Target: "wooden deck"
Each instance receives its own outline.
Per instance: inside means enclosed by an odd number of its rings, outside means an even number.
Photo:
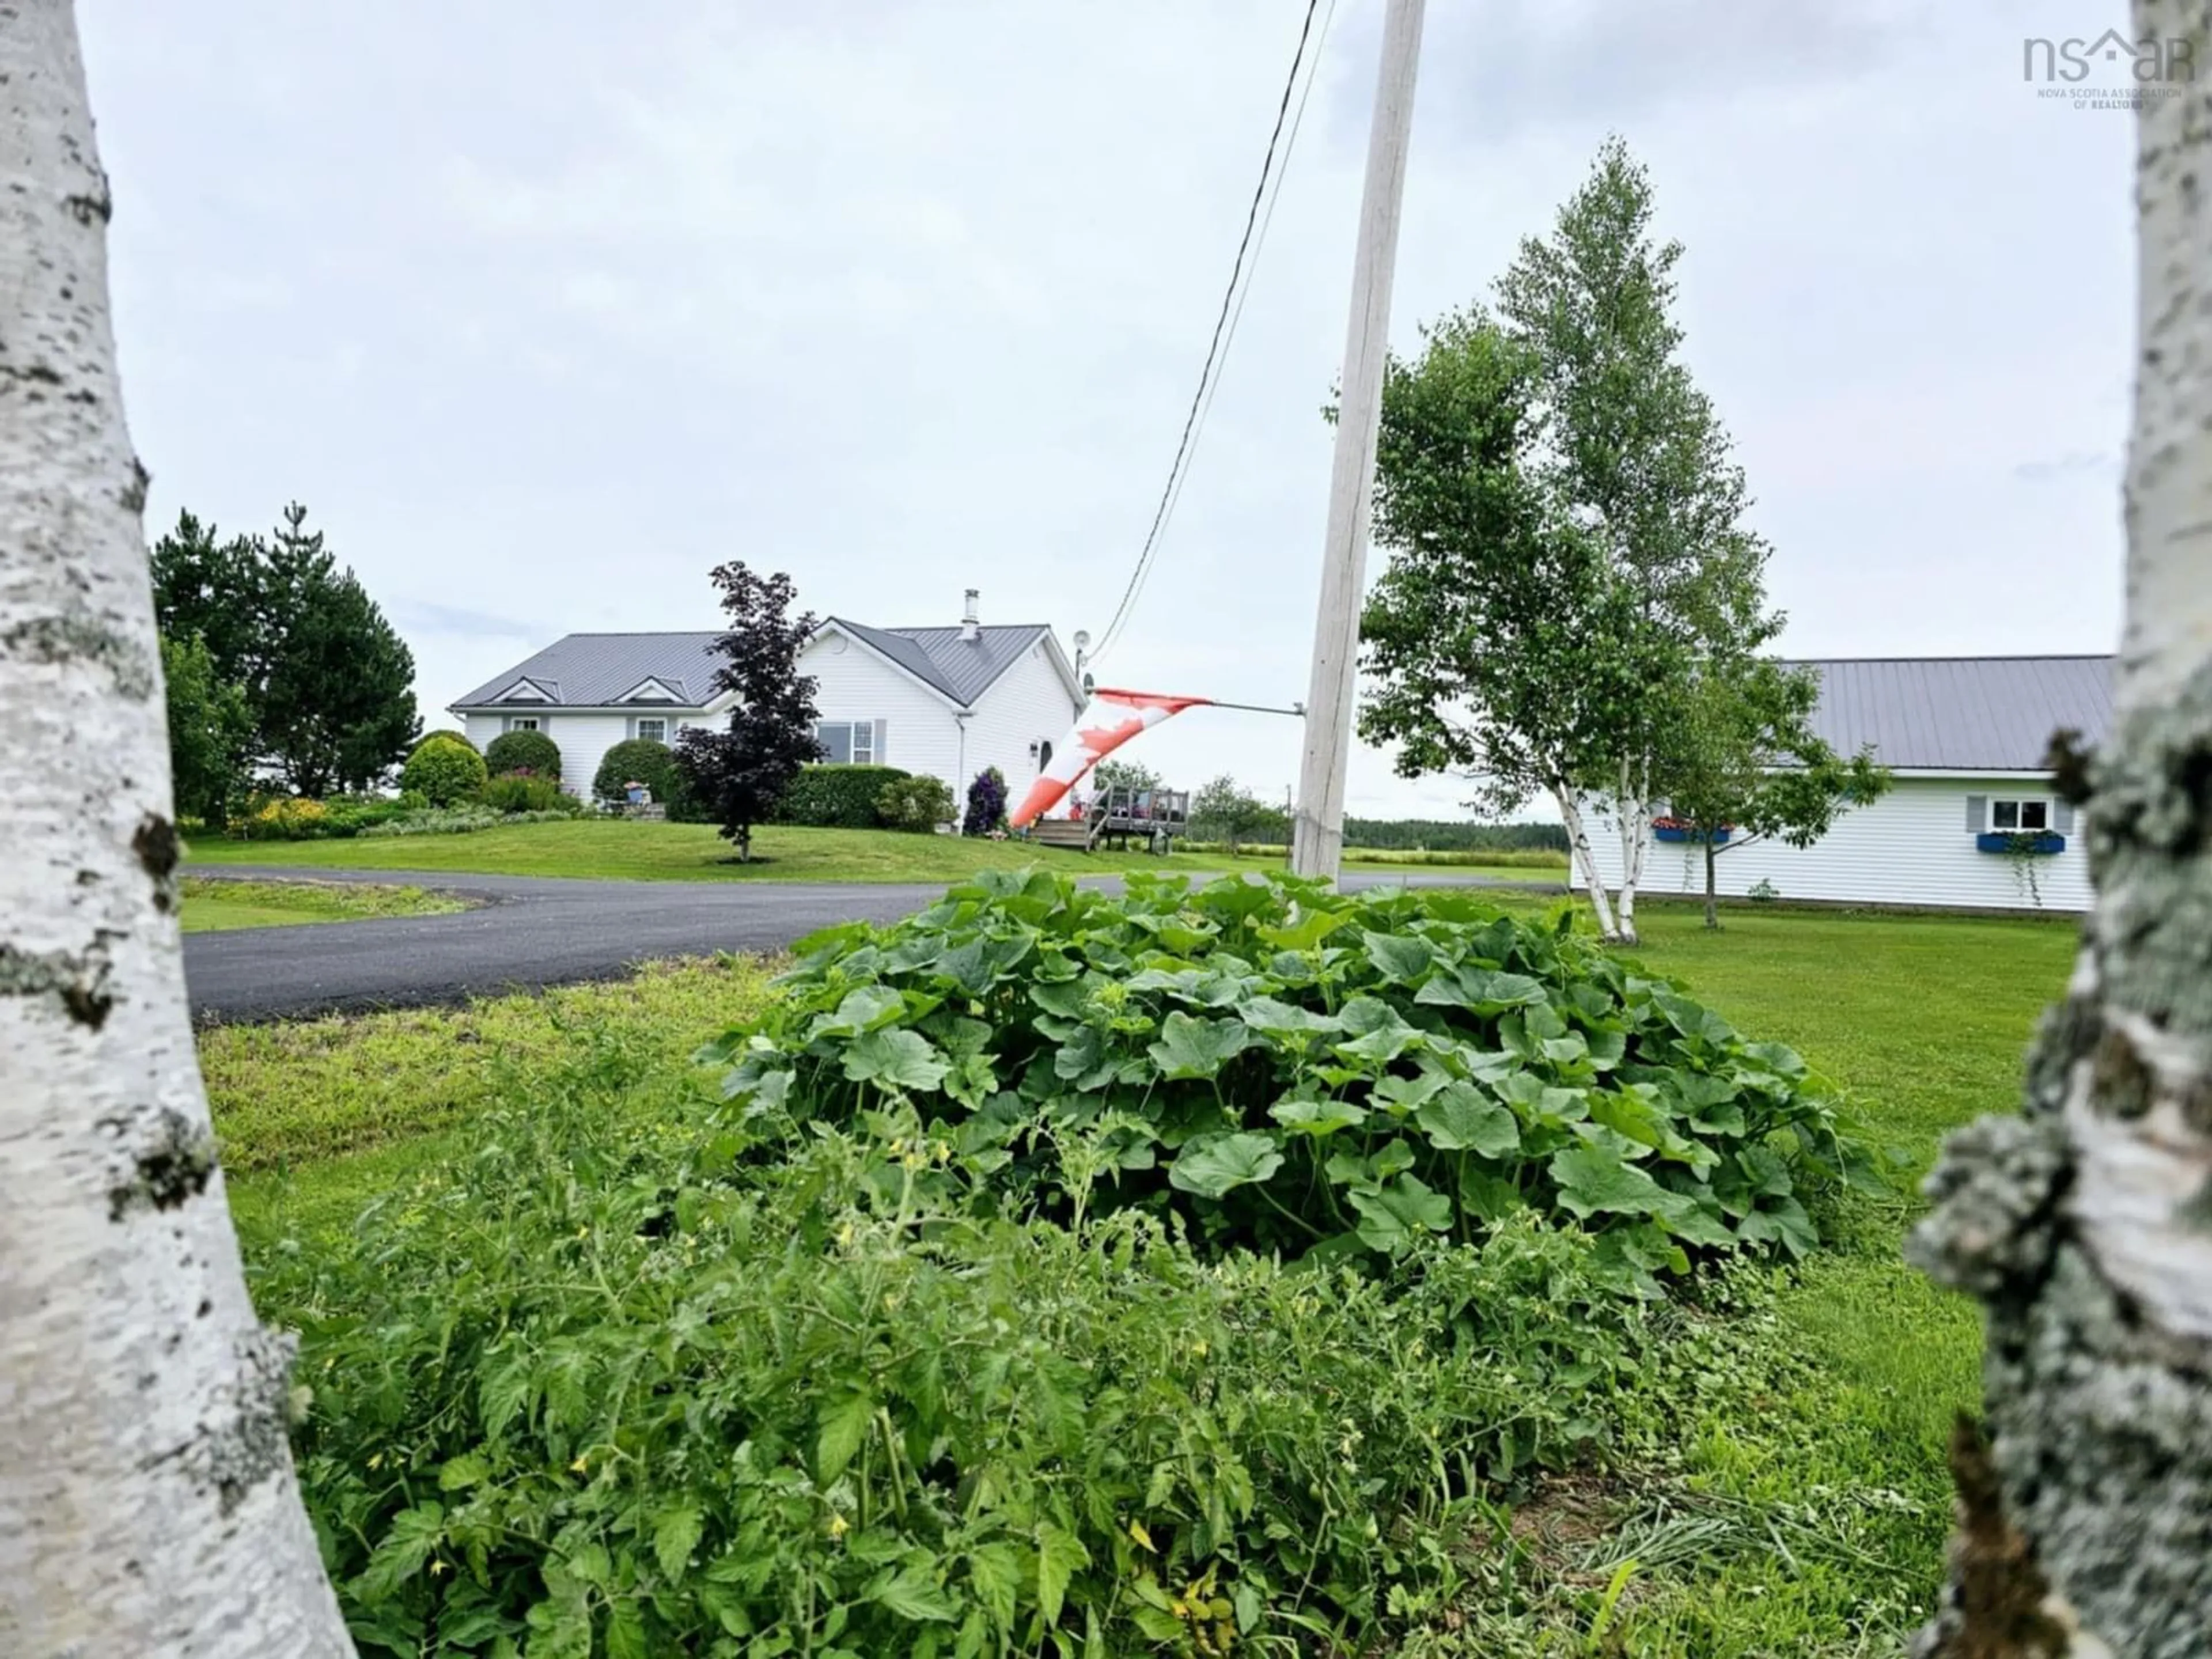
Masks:
[[[1172,850],[1173,839],[1187,832],[1189,792],[1161,789],[1133,790],[1117,788],[1102,792],[1083,803],[1079,816],[1041,819],[1030,828],[1030,840],[1045,846],[1088,852],[1104,843],[1125,851],[1133,847],[1164,854]]]

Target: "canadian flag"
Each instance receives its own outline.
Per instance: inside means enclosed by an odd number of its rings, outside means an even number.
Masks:
[[[1209,705],[1213,700],[1097,688],[1075,726],[1008,821],[1013,829],[1024,828],[1046,814],[1103,759],[1132,738],[1189,707]]]

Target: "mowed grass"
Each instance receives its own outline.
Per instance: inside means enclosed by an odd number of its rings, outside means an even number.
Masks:
[[[180,927],[188,933],[328,922],[380,917],[446,914],[467,908],[465,900],[425,891],[419,887],[306,881],[277,882],[186,878],[181,884]]]
[[[755,832],[753,861],[735,863],[732,846],[711,826],[612,818],[515,825],[468,834],[292,842],[241,842],[204,837],[190,844],[189,858],[201,867],[237,865],[356,868],[657,881],[725,880],[950,884],[983,870],[1043,866],[1076,875],[1145,871],[1203,874],[1279,865],[1279,858],[1231,858],[1224,853],[1178,853],[1163,859],[1141,853],[1078,853],[1010,841],[769,825]],[[1550,866],[1504,866],[1540,879]]]
[[[1677,1659],[1891,1654],[1929,1607],[1941,1579],[1951,1493],[1942,1452],[1953,1413],[1978,1401],[1980,1333],[1972,1306],[1929,1285],[1898,1257],[1917,1182],[1943,1133],[1982,1112],[2013,1109],[2033,1022],[2067,977],[2075,931],[2051,921],[1732,910],[1724,933],[1706,934],[1695,906],[1652,905],[1639,957],[1677,977],[1747,1031],[1790,1042],[1843,1090],[1874,1137],[1905,1154],[1908,1182],[1892,1202],[1845,1201],[1834,1247],[1723,1313],[1728,1340],[1663,1389],[1665,1431],[1655,1455],[1598,1481],[1568,1484],[1573,1516],[1562,1540],[1539,1538],[1559,1494],[1540,1490],[1513,1527],[1519,1546],[1506,1565],[1482,1564],[1465,1605],[1403,1649],[1404,1659],[1587,1652]],[[647,1042],[659,1059],[636,1093],[641,1109],[714,1089],[687,1060],[698,1042],[759,1008],[771,993],[759,963],[664,964],[621,983],[484,1000],[465,1010],[393,1013],[203,1032],[201,1050],[241,1231],[252,1252],[338,1228],[451,1149],[451,1127],[491,1100],[528,1101],[544,1079],[591,1043]],[[1613,1573],[1634,1559],[1604,1646],[1586,1646]]]

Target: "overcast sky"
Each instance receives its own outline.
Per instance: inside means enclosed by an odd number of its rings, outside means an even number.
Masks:
[[[186,507],[228,529],[266,528],[297,497],[410,641],[425,714],[566,631],[713,627],[708,567],[730,556],[792,573],[811,608],[883,626],[951,623],[975,586],[987,620],[1102,629],[1127,580],[1173,453],[1304,11],[1303,0],[79,0],[100,147],[113,184],[112,277],[129,419],[152,477],[149,534]],[[2096,36],[2123,9],[2046,0],[1430,0],[1394,306],[1392,338],[1486,293],[1523,235],[1544,231],[1610,130],[1650,166],[1662,232],[1679,239],[1687,356],[1735,434],[1774,554],[1769,582],[1796,655],[2101,651],[2119,621],[2119,483],[2131,337],[2130,118],[2039,95],[2022,78],[2023,35]],[[1102,681],[1274,704],[1304,696],[1332,440],[1320,416],[1340,354],[1382,0],[1339,0],[1248,305],[1158,565]],[[1278,798],[1297,770],[1296,721],[1197,710],[1144,738],[1141,757],[1188,783],[1225,769]],[[1382,753],[1361,750],[1351,774],[1352,812],[1455,814],[1465,791],[1447,777],[1401,782]]]

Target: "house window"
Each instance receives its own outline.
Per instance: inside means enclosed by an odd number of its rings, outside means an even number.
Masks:
[[[525,717],[511,717],[507,719],[505,729],[508,731],[537,731],[540,729],[540,722],[537,716]]]
[[[635,736],[640,739],[664,743],[668,742],[668,721],[661,718],[640,718],[635,722]]]
[[[2050,801],[2043,798],[2021,799],[1992,799],[1990,805],[1989,830],[1993,832],[2020,833],[2044,833],[2051,828]]]
[[[824,750],[823,760],[830,763],[873,764],[876,759],[874,750],[875,723],[870,720],[854,721],[826,721],[817,723],[816,736]]]

